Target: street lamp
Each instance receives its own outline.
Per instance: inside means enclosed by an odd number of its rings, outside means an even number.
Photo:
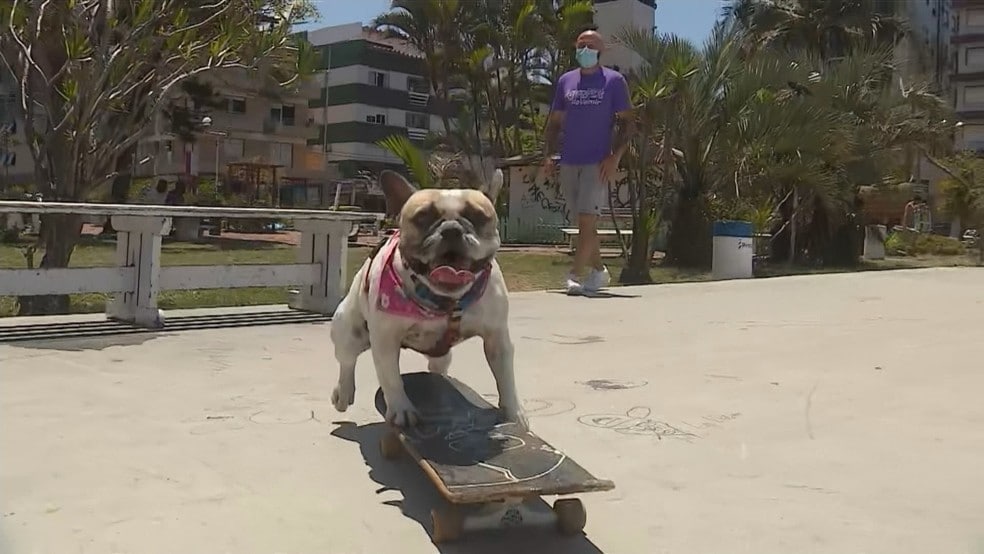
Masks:
[[[220,163],[219,164],[221,140],[223,137],[227,136],[227,132],[210,130],[212,123],[212,118],[209,116],[204,116],[201,121],[202,126],[205,130],[205,133],[215,137],[215,182],[216,190],[220,190],[220,176],[219,171]]]

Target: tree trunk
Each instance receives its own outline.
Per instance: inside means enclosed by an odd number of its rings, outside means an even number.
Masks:
[[[628,262],[619,277],[619,282],[626,285],[637,284],[652,284],[652,278],[650,273],[651,253],[649,246],[649,235],[650,221],[652,217],[646,180],[647,172],[644,163],[648,159],[647,150],[644,145],[639,152],[639,161],[637,169],[628,173],[634,182],[629,183],[631,197],[633,209],[633,231]]]
[[[712,242],[711,223],[708,218],[701,199],[681,197],[674,209],[667,243],[666,262],[679,267],[707,269],[711,266],[712,248]]]
[[[960,216],[954,216],[950,223],[950,227],[949,234],[950,238],[960,239],[962,235],[962,224]]]
[[[789,221],[789,251],[787,263],[790,265],[794,264],[796,259],[797,237],[797,230],[796,221],[799,199],[798,192],[798,188],[794,186],[793,190],[792,205],[792,210]]]
[[[649,205],[648,200],[644,195],[640,203],[641,216],[639,219],[642,224],[633,230],[631,241],[631,248],[627,265],[620,274],[619,282],[626,285],[641,284],[652,284],[652,277],[650,272],[651,256],[652,251],[649,247],[650,237],[648,231],[648,222],[651,216],[648,215]]]
[[[47,214],[42,216],[42,221],[40,233],[44,249],[44,255],[38,268],[44,269],[68,267],[71,256],[81,235],[82,225],[82,217],[74,214]],[[69,295],[45,295],[41,296],[23,296],[18,298],[19,309],[18,316],[65,314],[69,313],[70,299]]]

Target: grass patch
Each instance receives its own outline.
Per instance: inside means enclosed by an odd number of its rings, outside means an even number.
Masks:
[[[296,262],[294,247],[274,243],[216,239],[200,243],[165,242],[162,249],[162,264],[172,266],[195,265],[272,264]],[[500,252],[498,258],[510,292],[556,289],[571,263],[571,257],[561,250],[554,252]],[[207,289],[188,291],[166,291],[161,294],[158,305],[165,309],[284,304],[289,298],[287,287],[257,287],[240,289]],[[911,256],[864,263],[857,268],[825,268],[819,269],[781,266],[765,267],[756,274],[765,277],[799,274],[830,273],[848,271],[975,265],[972,256]],[[90,267],[111,266],[115,264],[116,248],[114,241],[88,237],[76,249],[72,258],[72,267]],[[657,266],[651,270],[654,283],[710,281],[710,273]],[[108,296],[100,294],[72,294],[72,312],[87,313],[104,311]],[[0,244],[0,268],[26,268],[26,263],[20,249],[30,243],[24,242],[17,244]],[[350,282],[368,255],[370,249],[363,247],[349,248],[348,278]],[[0,297],[0,317],[16,315],[16,297]],[[615,281],[624,265],[622,259],[606,260]],[[38,252],[35,259],[38,264],[44,252]]]

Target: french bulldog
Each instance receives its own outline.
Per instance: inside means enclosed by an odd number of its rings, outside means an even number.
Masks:
[[[505,419],[529,428],[517,394],[513,365],[514,351],[508,328],[508,295],[504,279],[495,258],[500,241],[494,201],[503,185],[502,171],[497,169],[482,189],[416,189],[397,172],[383,171],[379,177],[389,214],[398,217],[398,230],[365,261],[335,312],[331,327],[331,337],[339,367],[338,383],[332,394],[332,404],[342,413],[355,401],[355,365],[360,354],[370,350],[387,408],[386,420],[400,427],[414,426],[420,417],[404,390],[399,363],[401,350],[407,347],[428,357],[428,371],[446,376],[451,362],[451,347],[471,337],[482,338],[484,353],[496,383],[500,409]]]

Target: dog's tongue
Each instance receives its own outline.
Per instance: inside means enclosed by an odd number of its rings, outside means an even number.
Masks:
[[[430,281],[441,286],[452,287],[458,287],[466,285],[474,281],[477,278],[473,272],[466,270],[459,270],[450,266],[445,265],[436,268],[431,271],[428,277]]]

